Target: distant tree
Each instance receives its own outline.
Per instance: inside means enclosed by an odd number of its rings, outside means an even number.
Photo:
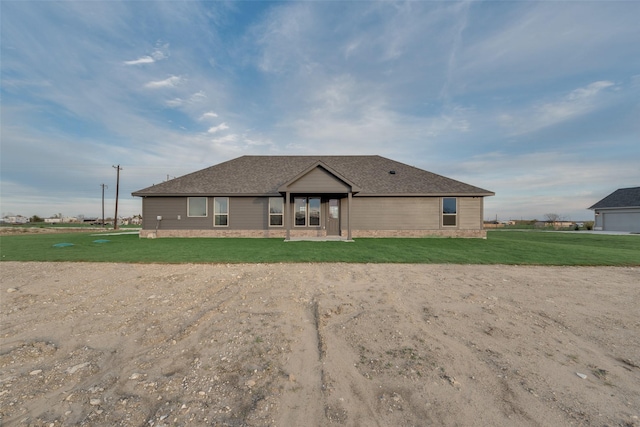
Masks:
[[[30,222],[35,223],[43,222],[43,219],[37,215],[33,215],[30,219]]]
[[[555,223],[561,220],[561,216],[555,213],[546,213],[545,216],[546,221],[551,223]]]

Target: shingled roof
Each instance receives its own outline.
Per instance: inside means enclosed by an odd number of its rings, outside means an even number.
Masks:
[[[625,188],[619,189],[609,195],[588,208],[590,209],[617,208],[640,207],[640,187],[632,187],[630,188]]]
[[[244,156],[131,193],[135,196],[184,196],[211,195],[232,196],[236,195],[257,196],[279,195],[278,189],[302,173],[316,166],[322,167],[341,177],[358,190],[358,195],[381,196],[387,195],[454,196],[493,196],[492,192],[386,158],[375,155],[371,156]]]

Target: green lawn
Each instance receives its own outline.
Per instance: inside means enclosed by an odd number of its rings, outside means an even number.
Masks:
[[[8,235],[0,237],[0,253],[2,261],[57,261],[155,263],[266,263],[293,262],[397,263],[509,264],[548,265],[589,265],[640,266],[640,236],[521,231],[488,231],[488,239],[411,238],[401,239],[389,238],[381,239],[359,238],[354,242],[285,242],[281,239],[182,238],[141,239],[136,235],[99,236],[88,233]],[[58,243],[71,243],[73,246],[55,247]]]

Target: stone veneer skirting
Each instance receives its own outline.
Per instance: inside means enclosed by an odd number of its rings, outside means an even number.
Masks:
[[[282,229],[258,230],[228,230],[220,229],[198,230],[147,230],[143,229],[140,232],[140,238],[186,237],[184,238],[197,237],[230,237],[253,238],[286,238],[286,230]],[[486,239],[486,230],[352,230],[352,238],[364,238],[409,237],[413,238],[432,237],[479,238]],[[292,229],[289,236],[293,238],[302,237],[326,237],[326,230],[300,230]],[[343,238],[347,238],[346,231],[343,231]]]
[[[486,230],[352,230],[352,238],[381,238],[390,237],[413,238],[436,237],[465,238],[486,238]]]

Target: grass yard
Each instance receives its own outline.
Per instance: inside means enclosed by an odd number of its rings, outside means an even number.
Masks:
[[[285,242],[281,239],[185,238],[141,239],[136,235],[99,235],[87,233],[9,235],[0,237],[0,253],[2,261],[58,261],[91,262],[166,263],[264,263],[299,262],[391,263],[426,263],[535,265],[640,266],[640,236],[521,231],[488,231],[488,239],[408,238],[386,238],[382,239],[360,238],[353,243],[339,242]],[[61,247],[53,246],[62,243],[73,244]]]

